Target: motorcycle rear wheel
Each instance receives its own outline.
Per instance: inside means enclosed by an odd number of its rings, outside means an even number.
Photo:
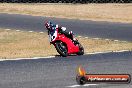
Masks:
[[[56,42],[55,45],[57,51],[61,56],[66,57],[68,56],[68,51],[66,46],[67,45],[60,41],[58,42]]]

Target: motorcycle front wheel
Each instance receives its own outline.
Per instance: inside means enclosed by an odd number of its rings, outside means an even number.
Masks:
[[[86,78],[82,76],[77,76],[76,79],[77,84],[82,85],[86,84]]]
[[[68,51],[65,43],[64,43],[60,41],[59,41],[55,43],[55,46],[57,51],[60,55],[64,57],[68,56]]]

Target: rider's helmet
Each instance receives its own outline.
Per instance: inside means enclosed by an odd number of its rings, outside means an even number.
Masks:
[[[52,29],[52,22],[48,21],[49,22],[45,22],[45,26],[48,31],[51,31]]]

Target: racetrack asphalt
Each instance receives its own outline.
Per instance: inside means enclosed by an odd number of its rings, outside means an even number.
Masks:
[[[57,56],[54,58],[48,58],[32,60],[28,60],[6,61],[1,61],[0,64],[0,88],[68,88],[72,87],[81,88],[132,88],[131,82],[130,84],[102,84],[83,86],[76,86],[77,84],[75,79],[77,72],[77,67],[81,65],[86,69],[87,73],[96,74],[101,73],[99,74],[103,74],[112,73],[112,74],[125,73],[132,75],[132,52],[128,51],[126,52],[114,53],[97,54],[93,55],[75,56],[61,57]],[[13,28],[21,30],[30,31],[35,31],[39,32],[41,31],[45,31],[44,24],[43,26],[43,21],[48,20],[53,20],[53,21],[62,25],[66,26],[68,30],[71,30],[77,34],[86,36],[91,37],[107,38],[114,39],[129,41],[132,41],[132,25],[130,24],[121,23],[101,22],[87,21],[73,20],[54,18],[49,18],[37,16],[22,15],[0,14],[0,27],[5,28]]]
[[[40,59],[34,60],[28,60],[8,61],[4,61],[0,62],[0,88],[70,88],[70,86],[75,85],[77,85],[76,81],[77,67],[81,65],[82,65],[87,72],[89,75],[89,73],[96,74],[105,74],[109,73],[116,74],[122,74],[120,73],[131,74],[132,76],[132,60],[131,55],[132,57],[132,52],[124,52],[120,53],[115,53],[99,54],[93,55],[75,56],[61,57],[57,56],[56,58]],[[76,87],[79,88],[132,88],[132,85],[130,84],[96,84],[98,85],[82,86]]]
[[[11,14],[7,14],[1,13],[0,16],[0,27],[5,28],[10,28],[29,31],[36,31],[40,32],[42,31],[46,31],[45,27],[44,26],[44,22],[49,20],[61,25],[67,27],[67,30],[73,31],[75,34],[80,35],[97,38],[106,38],[110,39],[128,41],[132,41],[132,23],[126,24],[128,23],[117,23],[107,22],[103,21],[101,22],[82,20],[65,19],[59,18],[55,18],[49,17],[51,18],[46,17],[36,16],[25,15]]]

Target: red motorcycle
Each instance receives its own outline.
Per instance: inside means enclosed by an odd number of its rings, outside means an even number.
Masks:
[[[58,29],[57,28],[53,34],[49,34],[50,44],[53,44],[55,47],[57,51],[61,56],[65,57],[71,54],[82,55],[84,54],[84,49],[82,45],[78,42],[78,43],[73,42],[72,40],[68,38],[63,34],[58,33]]]

